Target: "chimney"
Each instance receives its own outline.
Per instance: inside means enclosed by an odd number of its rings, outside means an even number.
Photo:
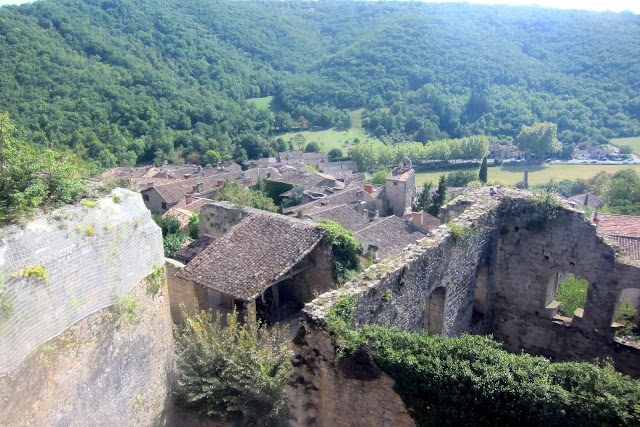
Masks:
[[[196,187],[197,193],[199,193],[203,192],[204,188],[204,183],[197,183]]]
[[[367,209],[363,209],[363,213],[366,220],[369,220],[369,210]]]
[[[185,195],[185,202],[187,206],[193,202],[193,197],[192,193],[188,193],[186,194]]]
[[[364,191],[370,194],[374,193],[373,192],[373,185],[369,184],[364,184]]]
[[[192,193],[196,193],[197,191],[197,186],[195,185],[193,186],[192,187]]]
[[[218,180],[217,183],[217,187],[221,188],[224,187],[225,183],[225,181],[223,180]]]

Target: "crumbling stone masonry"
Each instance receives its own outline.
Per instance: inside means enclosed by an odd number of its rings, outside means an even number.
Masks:
[[[336,346],[325,324],[326,314],[334,303],[345,295],[353,295],[356,300],[353,327],[373,323],[409,331],[426,331],[452,337],[464,333],[492,334],[510,351],[543,355],[554,360],[587,360],[610,358],[620,371],[640,377],[640,350],[614,341],[613,317],[622,290],[640,288],[640,262],[621,257],[614,246],[596,235],[595,227],[584,220],[584,214],[567,205],[559,207],[555,219],[545,221],[539,210],[531,209],[531,193],[493,187],[483,188],[457,198],[442,209],[441,216],[457,226],[443,225],[429,236],[406,248],[401,256],[384,260],[364,271],[358,280],[340,289],[323,294],[305,307],[301,332],[296,340],[297,347],[290,393],[291,425],[381,425],[386,423],[367,424],[366,420],[391,420],[390,424],[405,425],[407,409],[383,404],[374,396],[369,404],[362,396],[373,388],[389,402],[398,397],[388,386],[377,383],[357,388],[336,363]],[[585,309],[569,319],[556,316],[557,304],[553,300],[558,272],[573,273],[590,281]],[[333,416],[337,412],[343,414],[342,422]],[[359,409],[350,414],[346,407]]]

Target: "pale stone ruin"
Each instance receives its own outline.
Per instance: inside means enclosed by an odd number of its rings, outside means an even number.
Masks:
[[[531,193],[492,187],[480,189],[457,198],[443,207],[440,217],[468,228],[471,232],[469,238],[456,240],[447,225],[441,226],[431,235],[407,247],[400,256],[387,258],[364,271],[358,280],[340,289],[323,294],[305,307],[301,332],[296,339],[295,368],[290,388],[291,425],[341,426],[346,425],[414,425],[405,407],[392,388],[392,381],[385,375],[374,381],[350,379],[336,367],[336,343],[325,325],[325,316],[333,304],[345,295],[353,295],[356,299],[353,327],[370,323],[407,330],[454,336],[462,333],[491,334],[509,351],[542,355],[555,360],[589,360],[610,358],[619,371],[640,377],[640,348],[614,339],[616,325],[611,324],[622,293],[640,289],[640,260],[626,256],[616,244],[596,234],[596,226],[585,220],[584,214],[565,204],[557,211],[556,219],[545,221],[540,211],[531,208]],[[571,320],[557,315],[557,303],[553,300],[560,272],[572,273],[589,280],[588,294],[584,310],[577,310]]]

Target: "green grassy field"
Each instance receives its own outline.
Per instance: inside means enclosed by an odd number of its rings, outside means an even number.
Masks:
[[[362,109],[350,111],[351,120],[352,126],[347,130],[328,129],[313,131],[291,132],[284,134],[278,135],[287,141],[299,133],[303,135],[308,142],[316,141],[320,144],[322,152],[327,152],[332,149],[337,148],[342,150],[346,156],[348,149],[354,146],[353,139],[358,138],[362,144],[366,142],[376,145],[383,143],[380,140],[367,134],[361,127],[361,121]]]
[[[586,165],[580,164],[554,164],[550,165],[529,165],[490,167],[488,170],[488,179],[491,181],[501,181],[509,185],[514,185],[522,180],[524,169],[529,170],[529,182],[531,185],[547,183],[552,177],[557,181],[565,179],[575,179],[577,178],[588,179],[594,176],[601,171],[605,171],[609,173],[614,173],[620,170],[631,168],[640,173],[640,165],[598,165],[590,164]],[[436,184],[440,175],[449,173],[452,170],[440,170],[432,172],[422,172],[416,173],[416,185],[420,186],[430,181]]]
[[[640,155],[640,136],[636,137],[620,138],[612,139],[610,140],[611,144],[615,145],[619,147],[625,145],[629,145],[632,147],[635,154]]]
[[[251,98],[246,100],[247,102],[252,103],[258,108],[268,110],[274,113],[274,114],[280,111],[277,105],[274,101],[272,95],[267,97],[257,98]]]
[[[321,147],[321,151],[325,153],[332,149],[337,148],[342,150],[346,156],[348,149],[354,145],[353,141],[356,137],[363,143],[368,142],[376,145],[382,143],[379,139],[367,135],[361,127],[361,117],[363,109],[359,109],[350,112],[351,120],[351,127],[347,130],[340,130],[332,129],[304,131],[294,131],[276,136],[283,138],[287,142],[298,133],[303,135],[308,143],[314,141],[319,143]],[[247,99],[247,102],[252,102],[256,107],[268,110],[274,113],[279,111],[278,107],[273,101],[273,96]]]

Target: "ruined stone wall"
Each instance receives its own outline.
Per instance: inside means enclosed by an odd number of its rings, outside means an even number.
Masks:
[[[406,427],[415,425],[399,395],[393,391],[394,381],[383,373],[376,379],[364,381],[352,378],[348,370],[339,368],[335,352],[335,347],[326,331],[307,325],[297,339],[296,355],[293,360],[295,370],[288,390],[289,402],[290,426],[347,427],[359,427],[382,426]]]
[[[444,315],[440,333],[447,336],[454,336],[473,329],[474,320],[473,311],[477,278],[483,267],[492,260],[491,250],[498,235],[495,210],[482,204],[468,209],[462,214],[455,221],[467,230],[469,235],[462,239],[456,239],[447,225],[441,226],[431,235],[407,247],[401,256],[385,259],[364,271],[356,282],[349,283],[342,289],[323,294],[304,309],[313,320],[323,319],[329,307],[344,294],[354,295],[357,301],[354,316],[354,326],[373,323],[389,327],[396,327],[409,331],[418,331],[422,329],[430,297],[433,291],[440,287],[445,288]]]
[[[464,332],[487,334],[492,333],[510,351],[543,355],[558,360],[588,360],[610,357],[619,371],[640,377],[640,350],[614,341],[611,324],[618,300],[623,290],[640,288],[640,263],[621,257],[615,248],[596,235],[594,226],[584,221],[583,214],[567,206],[560,207],[557,221],[541,224],[539,212],[525,208],[531,193],[497,188],[483,188],[462,196],[445,206],[440,213],[444,220],[464,226],[454,236],[449,225],[444,225],[425,238],[407,247],[399,257],[383,260],[364,271],[357,281],[321,295],[305,307],[301,331],[297,337],[290,407],[293,425],[381,425],[381,418],[400,425],[406,410],[401,406],[388,407],[381,403],[357,403],[360,395],[377,402],[380,395],[390,400],[398,399],[388,382],[360,386],[342,372],[335,359],[335,345],[325,325],[327,313],[334,304],[346,295],[354,295],[355,301],[353,327],[371,323],[411,331],[425,330],[451,337]],[[555,277],[559,271],[573,273],[588,280],[590,284],[584,312],[571,320],[554,317],[557,308],[553,303]],[[343,401],[351,404],[351,413],[343,411]],[[352,408],[359,404],[364,408],[363,413]],[[341,413],[347,419],[337,419],[335,413]],[[378,395],[368,396],[373,388]]]
[[[200,235],[207,234],[213,237],[218,238],[225,234],[235,225],[251,213],[258,211],[254,209],[246,207],[240,207],[228,202],[213,202],[210,204],[204,205],[201,210],[200,216],[199,231]]]
[[[0,345],[15,336],[22,336],[33,349],[0,376],[0,424],[10,426],[46,426],[129,425],[152,426],[163,424],[173,368],[172,332],[167,288],[162,274],[151,285],[145,277],[162,266],[162,242],[159,228],[152,221],[138,194],[118,189],[119,199],[109,197],[87,207],[68,208],[28,225],[21,233],[3,239],[3,266],[13,268],[7,261],[17,262],[13,255],[25,244],[42,243],[22,263],[26,265],[42,265],[49,274],[46,280],[26,278],[26,282],[8,282],[10,302],[16,304],[10,315],[0,319],[0,325],[5,326],[0,335]],[[55,321],[62,325],[64,320],[71,322],[52,338],[34,342],[32,330],[43,329]],[[29,313],[44,303],[48,303],[47,311],[15,323],[23,313]],[[36,233],[39,240],[30,239],[31,232]],[[55,220],[57,214],[65,221]],[[91,225],[93,233],[86,232]],[[78,233],[76,225],[83,227]]]
[[[620,296],[625,289],[640,289],[640,263],[620,257],[613,247],[596,234],[595,226],[585,221],[583,213],[564,208],[556,219],[542,225],[536,224],[538,213],[522,211],[523,199],[513,199],[506,207],[510,214],[503,216],[498,253],[498,284],[495,300],[494,336],[511,352],[524,351],[549,357],[555,360],[589,360],[610,357],[618,368],[629,374],[640,376],[640,350],[615,343],[612,322]],[[557,317],[557,304],[553,299],[556,289],[556,279],[559,272],[571,273],[587,280],[589,284],[584,310],[575,314],[571,319]]]
[[[335,287],[332,277],[331,250],[330,245],[320,243],[303,262],[307,260],[313,261],[314,266],[296,275],[292,278],[282,282],[279,286],[282,286],[284,291],[293,297],[297,301],[310,301],[320,294],[326,292]]]

